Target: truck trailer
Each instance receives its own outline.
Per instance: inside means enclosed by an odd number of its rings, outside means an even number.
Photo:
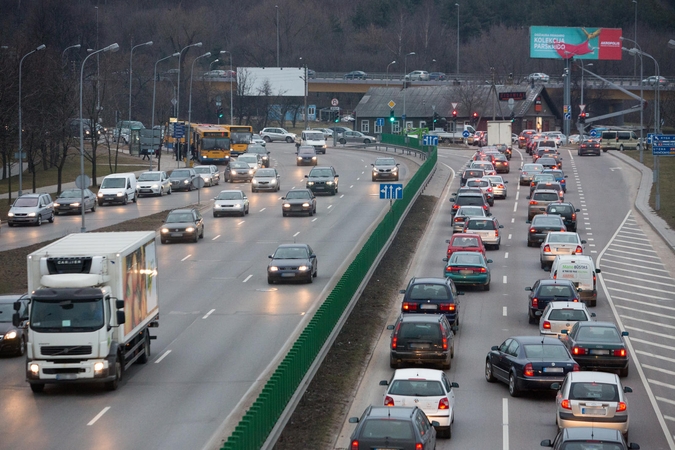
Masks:
[[[20,317],[17,303],[13,320],[16,325],[27,327],[27,349],[26,378],[33,392],[42,392],[46,384],[81,383],[103,383],[106,389],[113,390],[117,388],[125,370],[133,363],[146,363],[150,356],[150,328],[158,326],[159,311],[158,290],[158,269],[154,231],[71,234],[28,255],[27,260],[28,291],[30,299],[28,312]]]

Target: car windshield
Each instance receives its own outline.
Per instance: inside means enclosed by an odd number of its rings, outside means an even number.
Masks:
[[[78,189],[72,189],[64,191],[63,191],[59,197],[60,198],[81,198],[82,196],[82,191]]]
[[[525,164],[522,169],[523,172],[528,172],[526,171],[533,172],[540,172],[543,170],[543,166],[540,164]]]
[[[468,227],[469,229],[481,231],[482,230],[493,230],[495,229],[495,225],[493,221],[488,219],[484,219],[486,220],[470,220]]]
[[[540,158],[539,160],[540,164],[545,165],[556,165],[557,163],[555,159],[546,157],[547,158]]]
[[[560,216],[546,217],[539,217],[535,216],[532,223],[533,226],[562,226]]]
[[[252,140],[256,140],[259,141],[263,140],[262,137],[258,134],[253,134],[252,136]]]
[[[196,167],[193,169],[197,172],[195,173],[204,174],[210,174],[211,172],[210,168],[208,167]]]
[[[578,244],[579,242],[576,234],[548,234],[548,243],[561,243]]]
[[[568,360],[570,357],[565,347],[560,344],[555,345],[537,344],[526,344],[524,347],[525,356],[529,359],[539,359],[543,361],[555,361]]]
[[[588,440],[570,441],[563,443],[561,447],[558,448],[561,450],[625,450],[626,447],[622,444],[617,442],[602,442],[592,438]]]
[[[256,163],[256,165],[258,161],[257,156],[253,155],[242,155],[238,157],[238,161],[240,162],[251,163]]]
[[[537,183],[540,182],[553,182],[555,181],[555,177],[553,175],[549,174],[539,174],[534,177],[533,181]]]
[[[533,200],[544,201],[558,201],[559,199],[558,194],[554,193],[542,192],[535,192],[533,196]]]
[[[484,180],[469,180],[466,185],[470,187],[487,187],[489,186],[489,182]]]
[[[440,381],[432,380],[393,380],[389,389],[388,394],[393,395],[421,397],[433,397],[445,395]]]
[[[177,169],[179,170],[174,170],[171,174],[170,178],[188,178],[190,175],[190,171],[186,169]]]
[[[478,239],[473,237],[457,237],[452,240],[451,245],[454,247],[477,247],[479,246],[478,241]]]
[[[473,206],[466,206],[468,207],[463,207],[458,211],[457,215],[466,216],[471,216],[475,215],[480,216],[484,216],[484,212],[483,208],[477,206],[471,207]]]
[[[13,303],[0,303],[0,323],[11,323],[13,314],[14,314]]]
[[[324,140],[324,135],[321,133],[317,132],[315,133],[305,133],[305,139],[308,140]]]
[[[30,327],[37,331],[60,332],[78,332],[93,331],[101,328],[104,324],[104,311],[102,299],[81,300],[61,300],[57,302],[45,301],[34,298],[31,303]]]
[[[201,141],[201,149],[204,150],[226,149],[230,149],[230,138],[203,137]]]
[[[243,162],[234,162],[230,163],[230,168],[233,169],[248,169],[249,167],[247,163]]]
[[[239,200],[243,198],[243,194],[242,192],[234,191],[223,191],[218,195],[216,199],[219,200]]]
[[[190,223],[194,221],[193,213],[184,213],[172,212],[167,216],[166,223]]]
[[[576,382],[571,384],[569,392],[569,400],[578,400],[599,401],[614,402],[619,401],[619,395],[617,386],[613,384],[590,382]]]
[[[617,330],[613,327],[599,326],[580,327],[576,338],[578,341],[606,343],[622,343],[621,338]]]
[[[482,196],[473,195],[469,196],[465,195],[458,196],[458,197],[456,201],[456,204],[463,205],[482,205],[484,204],[484,200]]]
[[[538,294],[541,297],[553,297],[570,298],[574,297],[573,289],[569,286],[559,285],[545,285],[540,287]]]
[[[313,147],[300,147],[298,151],[298,155],[305,156],[313,156],[315,155],[315,151]]]
[[[310,199],[310,195],[308,191],[300,190],[293,190],[295,191],[291,191],[286,195],[286,199]]]
[[[329,169],[314,169],[310,171],[309,177],[330,177],[333,175],[331,170]]]
[[[423,284],[417,284],[412,287],[409,298],[413,300],[428,299],[450,299],[447,291],[445,285]]]
[[[256,178],[267,177],[275,177],[275,173],[274,169],[261,169],[256,172],[255,176]]]
[[[282,247],[277,249],[274,255],[274,259],[308,259],[308,254],[307,249],[303,247]]]
[[[392,166],[397,164],[393,158],[379,158],[375,160],[375,165],[378,166],[385,166],[390,165]]]
[[[258,146],[251,146],[247,149],[247,153],[264,154],[268,153],[266,152],[268,151],[264,148],[266,147]]]
[[[159,181],[160,179],[160,173],[142,173],[138,179],[138,181]]]
[[[571,209],[573,209],[569,206],[556,206],[558,205],[549,207],[548,212],[552,214],[568,214],[572,212]]]
[[[484,175],[484,171],[482,170],[469,170],[464,173],[464,178],[479,178],[483,176]]]
[[[580,309],[552,309],[548,316],[548,320],[557,321],[587,321],[588,317],[585,311]]]
[[[402,340],[441,340],[441,332],[439,324],[423,323],[410,322],[408,323],[402,323],[399,330],[398,335]]]
[[[27,198],[20,198],[16,200],[13,206],[16,207],[34,207],[38,205],[38,198],[36,197],[29,197]]]
[[[503,178],[500,176],[488,176],[487,178],[491,181],[493,185],[496,184],[503,184]]]
[[[119,177],[115,177],[111,178],[105,177],[107,178],[104,178],[100,187],[103,188],[125,188],[126,184],[126,178]]]
[[[248,132],[233,132],[230,137],[232,141],[233,144],[247,144],[251,142],[252,133]]]
[[[472,254],[463,254],[453,253],[450,259],[449,264],[462,265],[483,265],[483,259],[481,253],[472,252]]]
[[[387,438],[393,440],[414,440],[414,435],[411,422],[406,420],[393,420],[390,418],[385,419],[370,419],[366,420],[360,434],[370,440]]]

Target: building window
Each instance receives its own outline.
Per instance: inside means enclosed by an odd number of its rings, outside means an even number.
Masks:
[[[379,126],[376,124],[375,123],[374,129],[374,133],[377,134],[382,134],[383,132],[383,126]]]
[[[419,128],[425,128],[426,126],[426,122],[424,121],[420,121],[419,124]]]
[[[413,128],[413,122],[411,121],[406,121],[405,123],[405,127],[406,129],[410,129]]]
[[[397,120],[392,123],[392,133],[397,134],[395,133],[400,133],[400,124],[398,120]]]
[[[362,120],[361,123],[361,132],[366,133],[370,132],[369,131],[369,124],[370,124],[369,120]]]

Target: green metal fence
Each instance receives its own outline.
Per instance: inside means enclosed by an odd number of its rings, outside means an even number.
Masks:
[[[261,393],[246,413],[224,445],[220,450],[257,450],[262,446],[324,344],[382,249],[402,218],[407,208],[436,164],[437,158],[437,150],[433,151],[404,188],[403,199],[394,201],[391,209],[375,229],[364,245],[291,348],[264,387]]]
[[[390,144],[399,146],[403,147],[407,147],[422,151],[429,152],[432,147],[421,145],[420,139],[408,136],[406,141],[406,135],[382,134],[380,139],[381,143],[386,144]]]

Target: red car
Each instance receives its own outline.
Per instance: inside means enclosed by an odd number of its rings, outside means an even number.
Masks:
[[[453,252],[460,251],[466,251],[470,252],[473,251],[482,253],[484,257],[486,253],[485,247],[480,236],[478,234],[468,233],[455,233],[450,239],[445,241],[448,243],[447,256],[449,259]]]

